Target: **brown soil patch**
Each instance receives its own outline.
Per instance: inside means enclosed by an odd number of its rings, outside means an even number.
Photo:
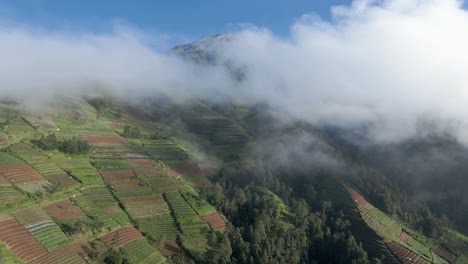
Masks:
[[[58,183],[60,187],[66,187],[74,185],[80,183],[70,176],[65,174],[56,174],[54,175],[50,175],[46,176],[47,180],[48,180],[52,183]]]
[[[123,227],[104,236],[98,239],[109,245],[113,245],[116,244],[120,247],[136,239],[143,238],[141,234],[135,227],[131,226],[126,226],[128,227]]]
[[[393,255],[395,255],[402,264],[429,264],[429,262],[424,259],[420,256],[412,251],[406,248],[395,242],[385,242],[386,245]]]
[[[207,215],[201,216],[201,219],[207,222],[208,222],[209,225],[211,229],[215,230],[216,229],[223,229],[226,227],[226,223],[225,222],[216,211],[212,213]]]
[[[28,262],[41,256],[47,253],[47,251],[19,222],[15,219],[11,219],[1,222],[0,223],[0,240],[5,242],[12,252],[17,256],[24,262]]]
[[[9,165],[7,166],[0,166],[0,174],[7,179],[12,183],[16,185],[33,182],[46,181],[42,176],[31,167],[28,165]]]
[[[55,263],[80,264],[89,263],[89,256],[92,251],[91,247],[86,243],[76,243],[58,249],[48,253],[30,262],[32,264],[48,264]]]
[[[63,201],[57,202],[43,207],[44,210],[55,220],[60,220],[74,218],[78,218],[85,217],[86,213],[82,211],[79,207],[73,205],[73,203],[69,200],[65,200]]]
[[[133,171],[131,170],[123,170],[109,171],[105,171],[101,170],[99,171],[102,177],[105,181],[112,181],[125,180],[125,179],[129,180],[136,177]]]

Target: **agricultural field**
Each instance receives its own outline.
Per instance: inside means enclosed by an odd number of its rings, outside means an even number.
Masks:
[[[144,239],[137,239],[128,243],[122,247],[123,252],[130,263],[135,264],[155,264],[166,263],[167,260],[156,247],[152,246]]]
[[[154,159],[159,160],[185,160],[188,156],[186,152],[177,145],[171,140],[146,140],[141,142],[145,143],[144,144],[144,148],[149,155]]]
[[[430,262],[408,249],[395,242],[390,242],[386,243],[387,246],[394,255],[398,258],[401,263],[406,264],[413,264],[411,263],[420,264],[429,264]]]
[[[237,160],[243,158],[245,155],[249,138],[240,126],[233,121],[220,115],[205,105],[198,104],[194,107],[194,111],[189,111],[185,113],[183,119],[185,124],[188,126],[189,130],[197,134],[202,138],[209,141],[211,144],[211,149],[222,158],[227,161]]]
[[[47,253],[46,248],[23,226],[15,219],[11,217],[11,219],[0,222],[0,241],[3,241],[16,256],[24,262],[28,262],[43,255]]]
[[[92,165],[88,159],[80,158],[61,158],[56,160],[56,164],[65,171],[77,179],[85,186],[100,186],[104,185],[104,184],[98,171]]]
[[[196,192],[191,190],[181,190],[180,192],[183,197],[188,204],[196,211],[198,215],[207,215],[216,212],[216,209],[206,201],[200,198]]]
[[[43,207],[43,210],[56,221],[59,221],[69,219],[73,219],[86,218],[86,213],[79,208],[79,207],[74,205],[69,199],[57,202],[56,202]]]
[[[93,145],[95,150],[94,157],[99,158],[144,158],[148,157],[144,152],[136,148],[128,143],[126,139],[116,135],[114,136],[102,136],[84,135],[79,138]]]
[[[395,220],[392,219],[366,201],[364,197],[355,190],[347,186],[346,191],[351,198],[364,222],[381,237],[386,240],[385,245],[398,260],[403,263],[436,263],[445,264],[446,262],[442,257],[436,256],[436,252],[432,251],[433,243],[422,235],[403,226]]]
[[[150,237],[154,241],[162,242],[171,241],[175,241],[176,238],[180,233],[177,227],[176,223],[174,219],[170,213],[162,213],[162,214],[150,217],[137,219],[136,221],[138,225],[138,227],[144,235]]]
[[[153,160],[147,159],[135,159],[131,160],[126,160],[127,164],[131,167],[138,178],[143,179],[155,177],[163,175],[165,172],[164,168],[161,167],[158,163]]]
[[[38,207],[29,207],[31,208],[24,209],[13,214],[18,221],[20,223],[25,226],[28,231],[49,251],[52,251],[65,245],[71,241],[68,238],[59,227],[49,216],[45,211]]]
[[[161,194],[167,192],[180,190],[186,188],[188,188],[182,184],[182,183],[172,178],[164,177],[157,177],[159,178],[155,178],[146,180],[146,182],[150,187],[155,194]]]
[[[144,238],[141,234],[135,227],[131,226],[126,226],[111,232],[99,238],[99,240],[105,243],[110,246],[114,246],[121,247],[134,240]]]
[[[82,191],[82,195],[75,198],[74,199],[80,208],[84,211],[95,221],[102,223],[102,226],[108,228],[112,229],[119,226],[129,223],[129,220],[126,213],[120,208],[118,204],[108,190],[104,187],[88,187]]]
[[[88,256],[92,250],[89,244],[85,242],[78,242],[47,253],[34,260],[29,263],[34,264],[58,264],[62,263],[73,264],[78,264],[89,263],[90,257]]]
[[[207,232],[210,228],[207,222],[203,221],[199,216],[185,200],[179,192],[174,191],[163,194],[168,202],[172,212],[181,231],[182,235],[181,239],[183,245],[191,254],[196,255],[204,254],[207,250],[207,238],[206,236]]]
[[[6,245],[4,243],[0,242],[0,263],[9,264],[21,264],[23,263],[14,253],[10,251]]]
[[[151,197],[133,198],[121,200],[127,212],[128,212],[132,219],[137,219],[150,217],[166,213],[169,213],[169,208],[164,200],[162,196],[153,196]]]
[[[209,214],[201,216],[201,219],[207,222],[212,230],[224,230],[226,226],[226,224],[225,222],[217,212],[214,212]]]
[[[0,198],[1,196],[0,203],[0,207],[2,207],[10,205],[15,205],[22,201],[26,199],[27,197],[17,190],[12,186],[6,186],[2,185],[0,185]]]

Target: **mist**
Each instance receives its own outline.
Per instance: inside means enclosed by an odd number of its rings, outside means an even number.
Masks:
[[[463,7],[463,2],[454,0],[386,1],[360,0],[346,6],[336,6],[331,9],[331,20],[324,20],[312,13],[302,15],[291,26],[290,35],[286,37],[277,36],[268,29],[251,27],[236,33],[233,39],[219,44],[216,56],[244,74],[242,80],[235,80],[224,65],[201,65],[175,56],[155,47],[152,41],[159,37],[133,28],[118,28],[108,33],[70,32],[52,32],[31,26],[11,23],[0,24],[0,76],[0,95],[18,97],[34,102],[45,100],[58,93],[79,93],[98,88],[109,89],[114,95],[127,99],[134,99],[161,93],[180,99],[193,97],[208,98],[227,96],[239,101],[264,102],[295,119],[318,125],[332,125],[345,128],[365,126],[371,140],[383,143],[397,142],[413,137],[431,133],[449,133],[462,142],[468,143],[468,112],[464,109],[468,102],[468,77],[465,73],[468,68],[468,57],[464,56],[468,41],[468,12]]]

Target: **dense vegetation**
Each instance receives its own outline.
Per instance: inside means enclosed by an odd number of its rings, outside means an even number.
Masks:
[[[84,141],[79,139],[78,137],[74,137],[70,139],[66,139],[62,141],[59,141],[54,133],[49,133],[51,134],[44,135],[38,140],[34,142],[37,146],[44,150],[53,150],[57,149],[64,153],[71,154],[86,154],[90,152],[92,148],[90,144]]]

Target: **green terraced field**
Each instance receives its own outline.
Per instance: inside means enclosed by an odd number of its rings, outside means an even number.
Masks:
[[[52,251],[66,245],[70,243],[71,241],[55,223],[54,225],[41,228],[34,231],[30,231],[33,236],[49,251]]]
[[[22,264],[23,262],[7,248],[5,244],[0,242],[0,263],[5,264]]]
[[[146,180],[146,183],[150,186],[154,193],[159,194],[166,193],[164,192],[174,191],[186,188],[183,184],[176,180],[172,178],[162,177],[159,177],[155,178]]]
[[[6,153],[2,152],[0,152],[0,166],[16,165],[23,164],[25,163],[21,160]]]
[[[135,264],[156,264],[163,263],[167,262],[166,258],[155,248],[157,247],[152,246],[144,239],[139,239],[132,241],[122,247],[123,252],[130,263]]]
[[[145,236],[149,236],[155,241],[160,243],[168,241],[174,241],[180,233],[176,225],[174,218],[168,213],[165,213],[160,215],[148,218],[137,219],[139,229]]]
[[[26,199],[27,197],[25,196],[17,190],[12,186],[0,186],[0,198],[1,196],[0,202],[0,206],[5,206],[9,205],[16,204],[21,201]]]
[[[78,158],[74,159],[70,159],[62,158],[56,162],[58,166],[67,172],[80,181],[83,185],[88,186],[105,185],[101,177],[98,172],[87,159],[80,159]]]
[[[115,191],[116,196],[120,199],[124,199],[131,198],[140,197],[151,196],[153,193],[151,188],[145,186],[145,187],[129,189],[123,189]]]

